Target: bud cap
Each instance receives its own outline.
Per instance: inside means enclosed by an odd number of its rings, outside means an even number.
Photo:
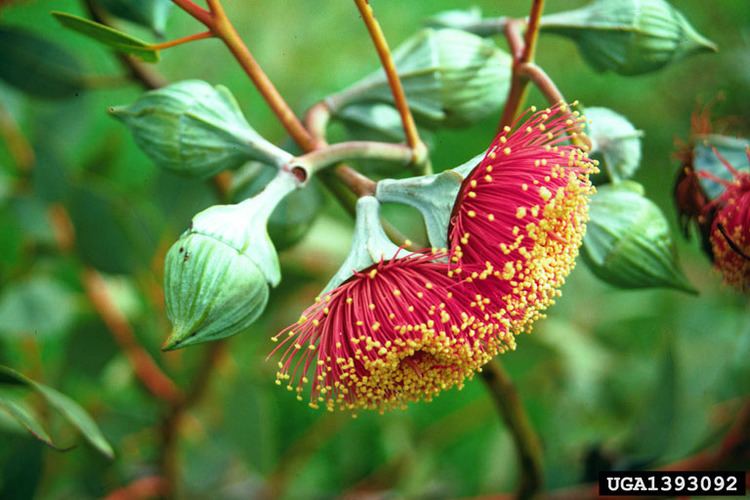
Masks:
[[[717,178],[730,183],[734,181],[733,174],[723,165],[719,156],[714,151],[715,147],[718,154],[737,170],[741,172],[750,172],[750,160],[745,152],[750,145],[750,140],[737,137],[726,136],[715,134],[695,137],[695,145],[693,149],[693,166],[698,175],[698,179],[709,200],[718,199],[724,192],[726,187],[710,177]],[[702,172],[709,174],[708,176],[701,175]]]

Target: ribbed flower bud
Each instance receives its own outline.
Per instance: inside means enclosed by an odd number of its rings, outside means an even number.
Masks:
[[[682,273],[676,261],[674,245],[668,223],[664,215],[656,205],[643,195],[643,187],[631,181],[624,181],[617,184],[601,186],[593,197],[590,206],[590,218],[582,250],[584,260],[595,275],[608,283],[623,288],[669,287],[693,293],[694,290]]]
[[[456,127],[471,124],[497,112],[505,100],[510,82],[512,61],[509,55],[500,49],[491,41],[463,31],[450,29],[425,29],[408,39],[394,51],[393,57],[414,117],[419,124],[431,127]],[[328,98],[327,102],[334,114],[350,104],[368,102],[393,102],[392,96],[385,73],[379,70],[347,89]]]
[[[273,165],[280,166],[288,162],[292,156],[264,139],[248,124],[232,94],[223,86],[214,87],[203,81],[191,80],[181,82],[146,93],[130,106],[113,108],[109,111],[129,127],[138,146],[160,167],[185,175],[197,177],[207,177],[223,170],[236,168],[252,159]]]
[[[552,14],[542,18],[541,27],[543,31],[567,36],[575,41],[587,62],[600,71],[612,71],[625,75],[637,75],[657,70],[672,62],[695,53],[717,50],[715,44],[698,33],[681,13],[664,0],[596,0],[587,6],[576,10]]]
[[[173,325],[173,330],[163,349],[173,349],[230,336],[240,332],[254,322],[264,309],[268,300],[269,284],[276,286],[281,279],[277,254],[266,229],[268,219],[280,200],[297,186],[297,180],[291,175],[282,171],[259,195],[234,205],[219,205],[208,208],[194,217],[191,226],[169,250],[165,264],[165,294],[168,316]]]

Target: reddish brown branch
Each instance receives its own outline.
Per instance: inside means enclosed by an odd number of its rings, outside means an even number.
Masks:
[[[182,400],[182,394],[172,380],[167,376],[139,343],[129,323],[110,296],[103,278],[96,270],[86,267],[82,273],[82,281],[87,295],[92,305],[112,334],[117,343],[129,361],[137,378],[146,389],[157,398],[174,406]]]
[[[407,144],[412,150],[416,150],[421,143],[415,122],[408,104],[407,98],[384,34],[368,0],[354,0],[372,40],[389,84],[396,108],[400,115]]]
[[[526,96],[529,80],[518,70],[522,64],[533,62],[539,31],[539,25],[544,6],[544,0],[533,0],[525,35],[522,42],[520,36],[521,23],[517,21],[509,21],[506,25],[504,32],[514,58],[511,86],[499,127],[501,129],[512,124],[515,117]]]
[[[103,500],[136,500],[160,497],[164,495],[166,491],[164,480],[160,477],[156,476],[148,476],[136,480],[127,485],[112,492],[107,495]]]

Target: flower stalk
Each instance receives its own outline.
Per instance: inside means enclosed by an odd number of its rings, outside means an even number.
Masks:
[[[191,42],[205,39],[214,37],[214,34],[210,31],[206,31],[194,34],[168,41],[156,44],[151,45],[152,48],[158,50],[162,50],[170,48]]]
[[[292,169],[301,168],[305,170],[308,175],[313,174],[325,168],[344,161],[359,159],[377,159],[407,165],[411,163],[413,158],[413,151],[405,145],[370,141],[350,141],[326,146],[296,158],[291,162]]]

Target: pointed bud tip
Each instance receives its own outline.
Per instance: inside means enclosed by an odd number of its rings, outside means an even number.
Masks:
[[[123,119],[123,117],[126,113],[126,106],[109,106],[107,109],[107,113],[111,116],[112,116],[118,119]]]
[[[173,328],[170,334],[161,347],[161,351],[166,352],[177,350],[186,347],[194,342],[190,341],[196,336],[189,331],[187,331],[182,327],[176,324]]]

